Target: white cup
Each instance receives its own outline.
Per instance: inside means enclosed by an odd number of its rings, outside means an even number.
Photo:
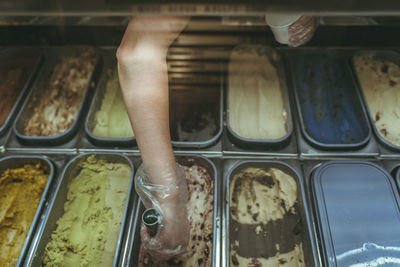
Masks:
[[[273,33],[275,37],[276,41],[282,44],[287,44],[289,43],[289,39],[291,34],[289,32],[289,26],[292,24],[302,16],[298,14],[279,13],[271,12],[267,12],[266,17],[266,23],[270,26]]]

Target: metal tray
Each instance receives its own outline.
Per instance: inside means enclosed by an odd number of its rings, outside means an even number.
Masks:
[[[220,217],[220,200],[219,196],[220,194],[218,172],[215,164],[210,160],[204,157],[196,155],[188,155],[186,156],[177,156],[176,159],[179,164],[186,165],[198,164],[206,168],[212,179],[214,179],[214,227],[213,243],[212,266],[216,267],[220,266]],[[144,208],[140,201],[138,201],[135,214],[131,219],[131,223],[129,227],[131,235],[128,238],[128,243],[124,253],[120,266],[137,266],[139,258],[139,254],[141,243],[140,235],[141,215],[144,210]],[[140,158],[137,158],[137,162],[140,162]]]
[[[301,119],[298,102],[296,90],[291,80],[289,89],[290,93],[294,95],[293,98],[297,100],[292,104],[298,106],[294,110],[295,115],[294,116],[295,129],[297,134],[297,140],[300,158],[303,159],[326,158],[360,157],[373,158],[378,157],[379,153],[377,143],[373,135],[369,134],[369,138],[365,142],[364,146],[358,148],[348,149],[342,149],[338,148],[334,149],[322,149],[315,145],[311,144],[309,140],[305,137]],[[352,48],[299,48],[295,49],[281,48],[280,51],[284,54],[286,62],[286,70],[288,73],[292,71],[288,63],[290,60],[290,55],[293,53],[301,53],[305,52],[310,53],[314,51],[323,51],[327,53],[335,53],[344,58],[348,57],[355,50]],[[360,107],[364,112],[364,107],[360,100]],[[359,97],[358,90],[355,90],[358,98]],[[345,59],[343,63],[347,63]],[[366,116],[365,113],[361,116]]]
[[[303,178],[300,174],[301,171],[299,162],[294,160],[280,161],[272,160],[247,159],[249,160],[230,160],[224,161],[224,178],[226,179],[224,182],[224,196],[225,202],[223,206],[223,228],[222,234],[223,250],[222,256],[223,266],[230,266],[230,236],[229,225],[230,217],[229,213],[230,207],[229,201],[230,197],[229,195],[230,181],[231,177],[241,170],[250,166],[264,168],[275,167],[279,169],[284,170],[292,176],[296,181],[298,190],[297,190],[299,206],[300,206],[299,212],[303,223],[303,250],[306,266],[321,266],[319,252],[316,245],[316,237],[313,226],[313,220],[307,203],[308,199],[305,190]]]
[[[296,132],[295,130],[289,139],[289,143],[283,148],[278,150],[269,148],[261,148],[263,147],[257,149],[253,148],[248,148],[240,147],[233,143],[228,136],[227,130],[225,126],[222,141],[222,151],[224,156],[229,157],[233,157],[237,156],[244,157],[254,157],[256,156],[274,158],[278,157],[289,158],[298,158],[298,150],[297,143]]]
[[[315,49],[311,51],[304,50],[287,54],[286,58],[291,70],[292,83],[294,88],[296,102],[299,116],[300,124],[303,136],[309,143],[318,148],[328,150],[356,150],[361,148],[367,144],[371,136],[371,131],[365,115],[364,110],[356,90],[351,91],[353,83],[350,71],[345,68],[339,68],[340,60],[342,60],[344,66],[348,66],[342,52],[331,50]],[[337,135],[343,136],[344,132],[336,134],[333,132],[332,141],[324,143],[317,138],[312,136],[316,133],[306,127],[306,121],[304,117],[307,110],[301,102],[315,98],[320,102],[332,99],[336,99],[340,102],[333,104],[330,110],[321,110],[311,105],[309,106],[315,110],[309,110],[314,113],[318,121],[318,113],[321,121],[326,116],[333,116],[328,119],[323,127],[327,127],[335,120],[345,116],[349,118],[340,125],[347,128],[342,130],[347,132],[345,140],[338,140]],[[329,89],[321,90],[309,96],[304,96],[300,90],[299,85],[302,82],[297,80],[295,73],[299,70],[294,67],[294,56],[299,60],[308,61],[307,59],[313,58],[317,56],[321,58],[316,60],[323,60],[327,57],[325,64],[321,66],[324,72],[321,76],[316,77],[318,86],[324,86],[323,81],[327,80],[325,85]],[[340,108],[343,104],[342,101],[348,101],[348,105],[354,108],[348,111],[346,115]],[[323,68],[332,64],[336,64],[337,70],[344,71],[341,73],[333,73],[331,70]],[[319,139],[323,139],[325,135],[332,132],[328,127],[325,131],[321,133]],[[333,82],[337,82],[339,75],[344,83],[337,85]],[[358,132],[354,130],[353,124],[360,128]],[[344,88],[337,94],[334,92],[341,88]],[[324,92],[327,90],[333,93],[330,95]],[[311,72],[309,75],[318,75],[320,74]],[[331,85],[338,88],[329,88]],[[339,60],[336,62],[330,62],[333,60]],[[307,69],[307,65],[302,67]],[[342,76],[345,75],[345,80]],[[306,86],[313,86],[311,84]],[[318,94],[324,94],[319,96]]]
[[[370,109],[363,92],[361,84],[354,66],[354,57],[368,53],[373,53],[374,57],[391,62],[400,66],[400,54],[392,50],[360,50],[353,54],[350,60],[351,69],[353,74],[354,79],[365,109],[372,127],[375,137],[383,147],[380,149],[382,158],[388,154],[388,157],[400,157],[400,155],[392,152],[400,152],[400,147],[392,144],[387,141],[387,140],[383,138],[376,128],[374,119],[371,113]],[[391,154],[395,154],[394,156],[390,156]]]
[[[220,84],[215,86],[196,86],[192,85],[188,86],[184,86],[172,85],[170,88],[170,122],[172,145],[179,148],[204,148],[209,147],[217,142],[222,134],[223,128],[223,92],[222,81]],[[211,111],[210,115],[215,122],[217,127],[216,132],[211,138],[203,140],[183,141],[179,139],[179,123],[185,119],[184,114],[190,114],[193,116],[199,116],[204,111]],[[188,120],[199,121],[195,117],[191,118],[187,118]],[[192,133],[195,137],[195,133],[199,131],[195,129],[196,130]],[[195,138],[201,138],[200,135]]]
[[[33,156],[14,155],[10,155],[0,159],[0,173],[4,172],[6,169],[23,167],[25,163],[26,164],[34,164],[41,163],[48,168],[49,175],[47,183],[42,195],[27,235],[16,266],[21,266],[24,258],[32,242],[35,235],[36,230],[40,225],[39,223],[47,203],[45,202],[49,199],[50,189],[54,182],[53,181],[55,178],[55,169],[52,162],[46,157],[37,155]]]
[[[215,61],[218,60],[225,61],[229,60],[231,49],[230,47],[170,47],[168,51],[167,60],[211,60]]]
[[[323,255],[324,266],[348,266],[357,263],[361,266],[387,264],[397,265],[400,255],[397,248],[399,243],[396,233],[400,232],[399,221],[399,195],[392,178],[381,166],[365,161],[332,161],[323,164],[313,173],[311,186],[316,217]],[[338,171],[346,172],[347,174],[338,174]],[[325,175],[323,181],[321,175]],[[338,169],[328,170],[335,167]],[[349,224],[353,228],[348,228]],[[375,196],[372,200],[371,195]]]
[[[26,79],[25,83],[21,89],[21,91],[13,107],[10,111],[8,117],[0,128],[0,136],[3,136],[9,129],[19,109],[20,109],[24,99],[27,94],[29,89],[35,78],[35,77],[43,63],[43,58],[41,50],[36,48],[20,47],[13,47],[4,49],[0,52],[0,56],[2,59],[15,57],[20,58],[25,57],[29,57],[33,58],[36,57],[35,62],[32,67],[32,71],[30,73],[26,73]],[[17,62],[14,63],[17,64]]]
[[[54,67],[59,61],[61,56],[69,56],[76,55],[88,49],[87,47],[68,47],[66,48],[53,48],[46,51],[46,58],[49,58],[48,62],[41,72],[33,87],[34,88],[26,100],[23,108],[18,115],[13,127],[14,133],[19,141],[23,144],[35,146],[39,145],[46,146],[58,145],[66,142],[71,139],[76,132],[83,117],[83,110],[94,89],[96,86],[98,78],[101,73],[102,65],[102,58],[97,54],[97,60],[86,90],[77,113],[76,118],[71,127],[62,133],[54,136],[27,136],[21,133],[25,122],[33,112],[33,108],[28,108],[28,106],[35,96],[40,95],[43,86],[46,86],[48,81],[47,79]]]
[[[44,216],[44,221],[37,230],[37,237],[31,245],[23,265],[30,266],[42,266],[42,260],[44,253],[45,247],[51,238],[51,234],[57,228],[56,223],[63,214],[64,212],[63,206],[66,200],[70,181],[79,173],[81,169],[78,165],[81,162],[86,160],[89,156],[94,154],[97,158],[104,159],[108,162],[129,164],[132,170],[130,180],[130,184],[126,199],[122,221],[114,256],[113,266],[117,266],[119,260],[120,252],[125,234],[127,221],[130,216],[132,207],[132,199],[136,198],[134,191],[134,183],[133,179],[134,175],[134,167],[130,159],[121,154],[107,153],[90,153],[86,154],[81,154],[75,157],[66,165],[56,186],[48,208]]]
[[[247,149],[254,149],[258,150],[267,149],[277,150],[285,148],[289,144],[291,140],[291,136],[293,132],[293,125],[292,116],[289,99],[284,68],[282,57],[278,51],[268,47],[268,51],[269,55],[276,54],[278,58],[276,62],[273,62],[274,66],[276,64],[277,71],[279,78],[279,82],[285,107],[287,114],[287,119],[286,123],[287,133],[284,137],[277,139],[251,139],[243,137],[234,132],[230,125],[229,116],[230,116],[229,95],[229,85],[227,85],[226,101],[227,105],[226,114],[226,124],[228,136],[232,141],[235,144],[240,147]]]
[[[110,50],[108,54],[103,55],[104,63],[104,69],[103,74],[100,79],[97,90],[95,94],[88,113],[85,120],[85,131],[88,138],[94,145],[99,146],[114,147],[123,146],[121,147],[136,146],[136,139],[134,136],[129,138],[110,138],[100,137],[93,134],[94,124],[95,120],[95,116],[97,112],[101,107],[104,95],[107,88],[107,84],[110,77],[107,73],[109,70],[116,71],[117,64],[117,60],[115,58],[115,52]]]
[[[4,135],[0,136],[0,153],[3,152],[5,152],[5,148],[6,142],[11,134],[11,132],[13,131],[9,130],[5,132]]]

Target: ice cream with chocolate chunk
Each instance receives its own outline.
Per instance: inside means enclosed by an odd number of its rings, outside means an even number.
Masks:
[[[93,50],[90,49],[76,56],[62,57],[60,61],[55,66],[50,75],[49,79],[40,84],[40,90],[36,90],[35,94],[28,105],[28,108],[32,110],[32,114],[25,122],[25,127],[22,134],[29,136],[54,136],[62,133],[71,127],[76,119],[78,111],[89,83],[95,66],[96,58]]]
[[[233,176],[230,186],[230,218],[229,225],[230,247],[230,266],[305,266],[301,237],[302,227],[301,219],[298,212],[299,208],[297,197],[297,183],[290,175],[277,168],[261,169],[263,168],[248,167]]]
[[[391,61],[375,57],[372,51],[370,53],[363,55],[358,55],[353,57],[354,66],[365,98],[376,127],[381,137],[385,139],[390,143],[396,146],[400,146],[400,66]]]
[[[196,164],[189,166],[183,166],[185,171],[187,184],[188,184],[189,196],[188,210],[190,222],[190,237],[187,252],[187,258],[185,262],[180,258],[174,258],[166,262],[159,262],[144,251],[143,247],[141,247],[139,255],[139,267],[168,267],[173,266],[196,267],[210,267],[212,263],[213,235],[214,196],[214,182],[204,167]]]

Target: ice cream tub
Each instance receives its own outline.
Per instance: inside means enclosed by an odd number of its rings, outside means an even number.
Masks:
[[[302,179],[297,169],[282,161],[255,160],[238,161],[227,170],[226,176],[225,197],[226,205],[224,213],[223,256],[226,266],[319,266],[318,255],[316,248],[314,235],[305,190]]]
[[[396,151],[400,151],[400,114],[398,98],[400,97],[400,54],[394,51],[386,50],[363,50],[355,53],[351,58],[352,71],[363,102],[375,135],[375,136],[384,147],[390,150]]]
[[[187,181],[193,186],[198,186],[192,191],[195,191],[200,188],[209,188],[213,185],[212,199],[208,198],[210,205],[212,205],[212,212],[205,212],[202,216],[193,214],[189,217],[206,218],[200,225],[196,225],[201,222],[191,221],[191,234],[188,248],[190,257],[187,262],[183,263],[176,259],[172,259],[167,262],[157,263],[143,250],[142,251],[140,232],[142,214],[145,210],[143,205],[139,201],[137,205],[137,210],[130,226],[132,230],[132,234],[129,238],[129,245],[127,248],[128,252],[121,266],[137,266],[141,267],[158,266],[220,266],[219,259],[220,238],[219,201],[219,190],[217,169],[213,162],[206,158],[199,156],[177,156],[178,163],[185,168]],[[194,177],[200,173],[208,173],[208,180],[202,179],[196,180],[194,184],[189,181],[190,177]],[[194,212],[196,211],[201,212],[198,207],[196,208],[193,207],[188,210]],[[189,195],[189,206],[192,202],[194,198]],[[199,195],[201,200],[205,201],[205,198]],[[189,192],[193,189],[189,185]],[[200,232],[192,231],[193,228]]]
[[[333,161],[322,164],[311,176],[311,187],[318,232],[321,241],[322,255],[324,266],[379,266],[377,265],[397,266],[400,261],[400,253],[399,249],[400,243],[400,224],[399,195],[394,180],[386,170],[376,164],[365,161]]]
[[[80,124],[87,105],[88,100],[97,83],[102,67],[102,58],[93,48],[85,47],[70,47],[66,48],[53,48],[48,50],[46,54],[47,62],[41,72],[24,104],[23,108],[18,115],[13,127],[13,130],[18,140],[25,145],[41,145],[48,146],[59,145],[66,142],[74,136]]]
[[[39,49],[22,47],[10,47],[12,48],[7,48],[0,51],[1,64],[0,65],[0,75],[4,75],[1,79],[3,82],[0,88],[0,136],[4,135],[10,127],[19,109],[20,109],[24,99],[34,79],[42,64],[43,60],[42,53]]]
[[[283,63],[279,52],[268,46],[256,45],[242,45],[232,49],[231,60],[229,63],[229,73],[227,93],[227,129],[228,137],[234,144],[247,149],[282,149],[290,143],[290,139],[293,132],[293,126]]]
[[[306,141],[314,147],[322,150],[339,151],[351,151],[359,150],[367,145],[371,138],[371,132],[367,117],[357,91],[347,63],[346,58],[340,50],[313,49],[309,50],[303,49],[286,54],[290,67],[300,127],[302,135]]]
[[[42,266],[64,264],[75,266],[80,262],[86,262],[91,266],[116,266],[119,260],[120,251],[125,233],[127,219],[130,215],[131,205],[131,199],[135,198],[133,177],[134,169],[132,162],[125,155],[108,153],[92,153],[90,154],[82,154],[74,158],[66,165],[56,186],[42,225],[37,230],[38,238],[32,243],[24,264],[28,266]]]
[[[111,52],[102,58],[104,58],[104,71],[102,77],[100,78],[99,85],[94,97],[87,117],[85,123],[85,131],[88,138],[92,143],[98,146],[132,146],[136,144],[136,141],[125,106],[119,84],[117,68],[117,62],[111,54],[115,55],[115,52]]]
[[[223,127],[223,86],[221,80],[220,84],[215,86],[177,85],[170,85],[170,119],[171,139],[174,147],[185,148],[203,148],[208,147],[216,143],[222,135]]]
[[[0,233],[2,241],[0,247],[1,253],[0,262],[2,266],[19,266],[21,265],[33,239],[36,235],[36,230],[40,225],[40,221],[46,206],[55,173],[55,169],[52,162],[46,157],[42,156],[29,156],[16,155],[12,156],[7,156],[0,159],[0,174],[1,206],[2,213],[0,223],[1,228]]]

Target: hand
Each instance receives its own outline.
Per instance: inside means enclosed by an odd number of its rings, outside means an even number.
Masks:
[[[177,164],[175,168],[168,168],[168,166],[160,169],[154,166],[145,168],[150,170],[144,173],[144,165],[140,166],[135,177],[135,188],[146,208],[154,207],[158,210],[162,217],[162,221],[156,236],[150,237],[147,229],[143,224],[141,228],[142,246],[157,259],[162,260],[166,260],[174,256],[179,255],[185,252],[189,239],[189,221],[187,211],[188,192],[185,174],[182,167]],[[155,184],[148,182],[157,180],[150,176],[155,174],[158,176],[157,181],[163,181],[163,184]]]
[[[150,237],[146,226],[142,224],[141,229],[142,246],[156,259],[160,261],[164,261],[176,256],[184,254],[186,251],[189,240],[189,223],[187,213],[186,203],[181,201],[168,200],[160,202],[162,213],[162,224],[160,227],[158,232],[155,237]]]
[[[309,41],[310,41],[318,25],[318,18],[310,16],[301,16],[299,19],[289,26],[289,34],[291,35],[289,39],[289,46],[296,47],[303,45]]]

